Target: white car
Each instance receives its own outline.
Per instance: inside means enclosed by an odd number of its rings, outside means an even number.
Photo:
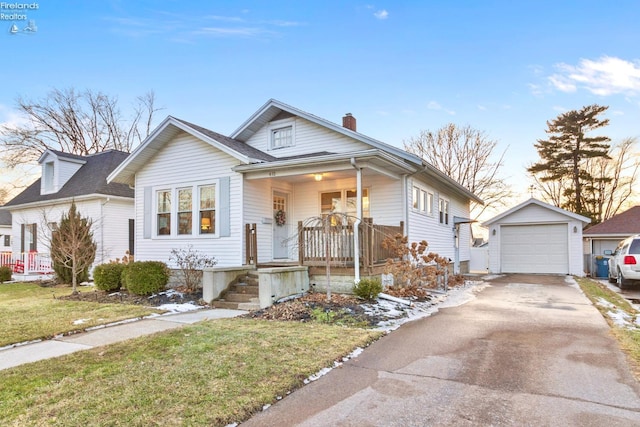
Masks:
[[[640,281],[640,235],[634,235],[620,242],[608,261],[609,267],[609,271],[608,275],[610,283],[616,283],[620,289],[630,286],[634,281]]]

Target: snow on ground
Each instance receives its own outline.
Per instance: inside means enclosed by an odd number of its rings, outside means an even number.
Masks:
[[[606,314],[613,322],[616,326],[624,328],[637,328],[640,324],[640,318],[633,319],[635,317],[630,315],[623,310],[617,307],[617,306],[602,298],[599,298],[596,304],[609,310]]]
[[[449,289],[446,293],[433,293],[431,301],[421,302],[412,301],[411,306],[407,306],[399,303],[386,300],[379,298],[376,304],[363,304],[366,313],[370,315],[376,315],[387,319],[380,322],[377,329],[389,332],[398,328],[404,323],[426,317],[437,312],[440,308],[453,307],[462,305],[475,299],[475,294],[481,291],[485,288],[490,285],[485,282],[479,281],[466,281],[464,285]]]

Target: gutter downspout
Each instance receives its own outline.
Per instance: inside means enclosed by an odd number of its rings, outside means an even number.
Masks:
[[[359,228],[362,216],[362,175],[361,168],[357,165],[354,157],[352,157],[350,161],[351,165],[356,169],[356,193],[357,197],[356,206],[356,220],[354,223],[354,268],[355,276],[354,281],[356,285],[360,282],[360,257],[359,234]]]

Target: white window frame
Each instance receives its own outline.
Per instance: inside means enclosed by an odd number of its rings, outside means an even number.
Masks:
[[[219,179],[184,183],[179,183],[169,186],[158,186],[152,188],[153,199],[152,203],[153,207],[152,224],[152,238],[157,239],[185,240],[187,239],[218,238],[220,233],[220,220],[219,215],[220,209],[219,205],[220,201],[220,184]],[[200,234],[200,187],[215,186],[214,198],[215,196],[214,233]],[[187,188],[192,188],[192,234],[178,234],[178,214],[179,210],[178,195],[178,191]],[[171,214],[170,223],[170,234],[166,235],[162,235],[158,234],[158,194],[162,191],[169,191],[172,199],[170,214]]]
[[[269,150],[276,150],[295,146],[295,123],[296,125],[295,119],[291,118],[292,119],[287,119],[275,121],[270,123],[268,136],[269,138]],[[277,132],[286,129],[290,129],[291,136],[288,144],[276,143],[275,137]]]
[[[413,196],[412,205],[412,209],[416,212],[430,216],[433,216],[433,192],[425,189],[418,185],[414,185],[412,192]]]
[[[351,213],[355,216],[357,212],[357,206],[355,211],[350,211],[346,209],[347,199],[348,201],[347,193],[350,191],[355,191],[357,194],[357,190],[352,188],[345,189],[339,189],[329,190],[329,189],[318,192],[318,203],[320,215],[322,217],[327,214],[335,211],[323,212],[322,203],[322,194],[329,193],[340,193],[341,195],[340,204],[343,210],[334,212],[340,213]],[[371,191],[369,187],[365,187],[362,189],[363,193],[363,201],[362,214],[365,218],[371,215]],[[364,197],[368,198],[368,209],[365,209]]]
[[[438,220],[441,225],[449,225],[450,215],[450,202],[447,198],[439,197],[438,212]]]
[[[55,192],[55,178],[56,166],[55,161],[50,161],[44,162],[43,169],[42,184],[43,194],[46,194]]]

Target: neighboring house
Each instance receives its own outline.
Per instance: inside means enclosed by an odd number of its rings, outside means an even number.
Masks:
[[[0,253],[5,253],[11,251],[11,213],[7,211],[0,210]]]
[[[470,234],[468,221],[470,201],[482,202],[479,198],[417,156],[358,133],[355,118],[347,113],[341,126],[275,100],[269,100],[228,137],[169,115],[150,135],[109,177],[108,182],[135,186],[136,214],[136,259],[170,261],[171,250],[192,247],[217,259],[219,267],[308,265],[312,284],[323,282],[326,254],[330,250],[332,280],[339,276],[350,277],[346,282],[380,272],[386,256],[381,247],[384,225],[388,235],[403,233],[412,241],[428,240],[429,250],[450,258],[458,272],[468,269]],[[344,221],[340,244],[325,245],[318,229],[303,222],[309,218],[320,217],[332,212],[344,212],[362,220],[361,233],[352,233],[359,220]]]
[[[67,213],[74,200],[79,213],[93,221],[93,232],[97,247],[95,265],[124,256],[127,250],[133,251],[133,225],[134,211],[133,190],[126,185],[115,183],[107,184],[106,177],[121,163],[127,158],[128,153],[113,150],[86,156],[80,156],[53,150],[46,150],[39,160],[42,170],[42,176],[17,196],[0,208],[12,215],[12,242],[11,249],[15,259],[21,259],[25,265],[25,272],[37,270],[41,267],[42,259],[48,257],[51,231],[60,220],[63,213]],[[34,254],[38,254],[38,263],[36,259]]]
[[[604,255],[613,252],[620,241],[634,234],[640,234],[640,206],[635,206],[626,211],[614,216],[607,220],[587,228],[583,233],[584,242],[583,249],[585,255],[585,259],[590,261],[586,263],[587,273],[595,272],[595,257]]]
[[[591,219],[548,204],[533,198],[530,199],[483,223],[489,230],[489,272],[494,273],[535,273],[583,275],[582,234],[583,227],[589,223]]]

